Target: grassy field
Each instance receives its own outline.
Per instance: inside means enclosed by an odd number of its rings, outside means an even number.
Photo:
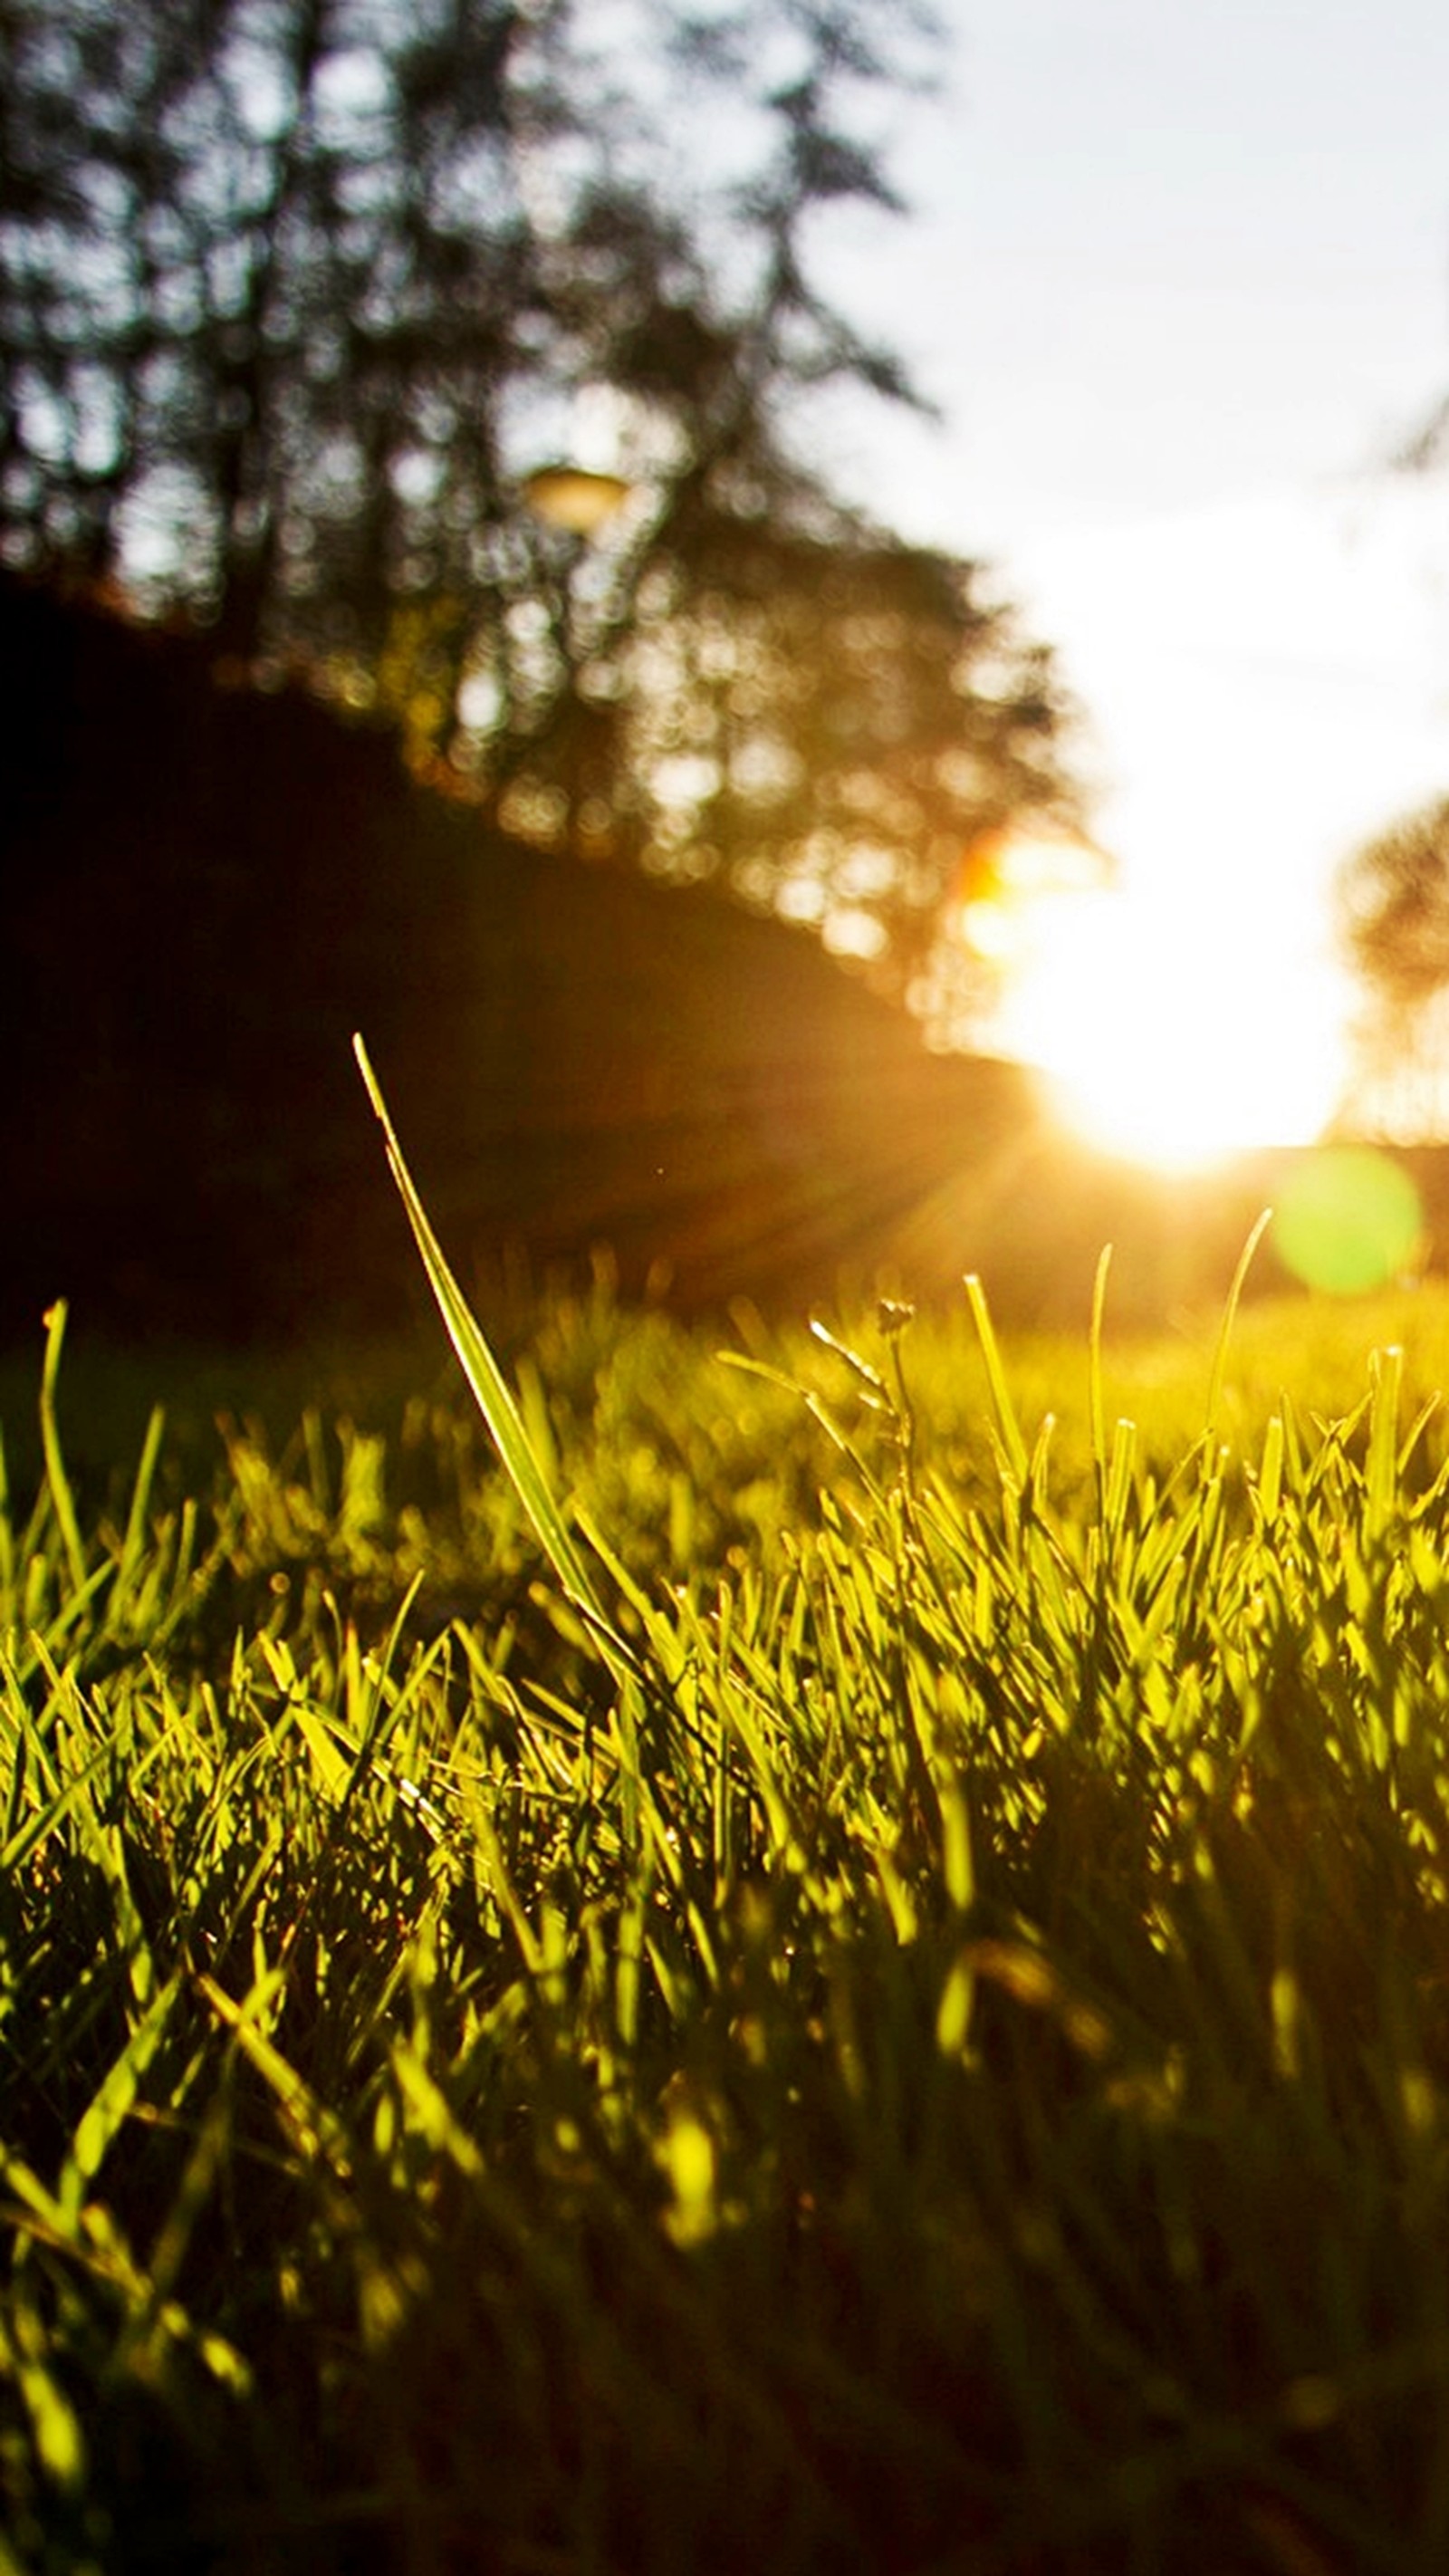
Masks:
[[[290,1440],[236,1380],[225,1434],[154,1427],[108,1461],[96,1425],[132,1425],[135,1389],[51,1335],[5,1415],[13,1475],[0,1520],[0,2500],[0,2568],[674,2576],[674,2571],[1140,2571],[1307,2576],[1449,2565],[1449,1457],[1429,1396],[1449,1379],[1449,1298],[1428,1288],[1374,1308],[1259,1307],[1149,1343],[996,1346],[986,1315],[837,1319],[828,1338],[739,1317],[712,1339],[597,1298],[551,1304],[495,1354],[454,1314],[479,1406],[423,1340],[405,1364],[337,1366]]]

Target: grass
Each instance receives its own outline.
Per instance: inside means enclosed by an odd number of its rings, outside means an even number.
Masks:
[[[14,1477],[0,1517],[0,2570],[499,2570],[542,2576],[672,2576],[679,2570],[1150,2571],[1276,2576],[1443,2569],[1449,2552],[1449,1463],[1427,1393],[1449,1368],[1449,1301],[1435,1291],[1375,1311],[1255,1310],[1159,1344],[997,1347],[987,1310],[777,1334],[741,1314],[730,1361],[662,1317],[556,1301],[501,1371],[422,1233],[424,1259],[493,1437],[445,1385],[377,1423],[312,1415],[288,1446],[235,1419],[215,1462],[140,1433],[127,1478],[71,1477],[61,1316],[50,1322],[31,1475]]]

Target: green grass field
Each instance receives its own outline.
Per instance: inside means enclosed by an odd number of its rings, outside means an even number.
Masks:
[[[1374,1307],[1261,1306],[1151,1342],[997,1346],[986,1317],[836,1319],[831,1340],[739,1318],[713,1338],[594,1299],[553,1302],[512,1343],[506,1386],[464,1315],[454,1326],[502,1458],[436,1340],[350,1388],[350,1420],[314,1411],[287,1442],[237,1400],[222,1444],[154,1429],[107,1466],[79,1395],[57,1319],[5,1426],[15,1467],[0,1524],[1,2570],[504,2571],[504,2576],[674,2576],[674,2571],[1186,2571],[1186,2576],[1442,2575],[1449,2558],[1449,1449],[1428,1398],[1449,1379],[1449,1297],[1427,1289]]]

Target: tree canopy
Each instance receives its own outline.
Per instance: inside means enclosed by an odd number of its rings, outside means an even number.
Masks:
[[[816,398],[842,385],[909,402],[906,377],[820,290],[815,249],[823,221],[851,206],[898,210],[879,135],[882,105],[929,65],[930,26],[909,6],[809,0],[251,0],[7,0],[0,33],[0,562],[211,624],[221,666],[252,677],[303,665],[313,686],[396,721],[415,767],[492,807],[523,836],[621,854],[665,875],[716,874],[734,893],[819,925],[834,946],[914,972],[966,844],[1016,810],[1061,804],[1061,704],[1050,667],[970,566],[901,542],[842,503],[808,461]],[[610,468],[616,505],[591,534],[530,504],[529,470],[552,460]]]
[[[1449,800],[1446,796],[1406,814],[1352,851],[1338,875],[1337,896],[1341,942],[1349,965],[1364,989],[1365,1006],[1359,1029],[1361,1085],[1367,1102],[1381,1104],[1385,1125],[1434,1133],[1443,1125],[1449,1052],[1446,1004],[1449,1000]]]

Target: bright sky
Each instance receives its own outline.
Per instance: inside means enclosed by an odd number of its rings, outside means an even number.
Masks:
[[[913,363],[947,425],[843,424],[836,469],[907,533],[986,558],[1061,661],[1091,719],[1098,834],[1120,859],[1123,892],[1113,915],[1048,923],[1004,1037],[1098,1083],[1100,1122],[1145,1147],[1189,1128],[1203,1143],[1298,1140],[1333,1107],[1345,996],[1329,967],[1328,879],[1344,850],[1406,808],[1449,787],[1449,477],[1394,478],[1384,461],[1449,388],[1449,15],[1440,0],[1221,0],[942,0],[956,43],[953,97],[901,120],[894,159],[915,214],[841,239],[832,279]]]

